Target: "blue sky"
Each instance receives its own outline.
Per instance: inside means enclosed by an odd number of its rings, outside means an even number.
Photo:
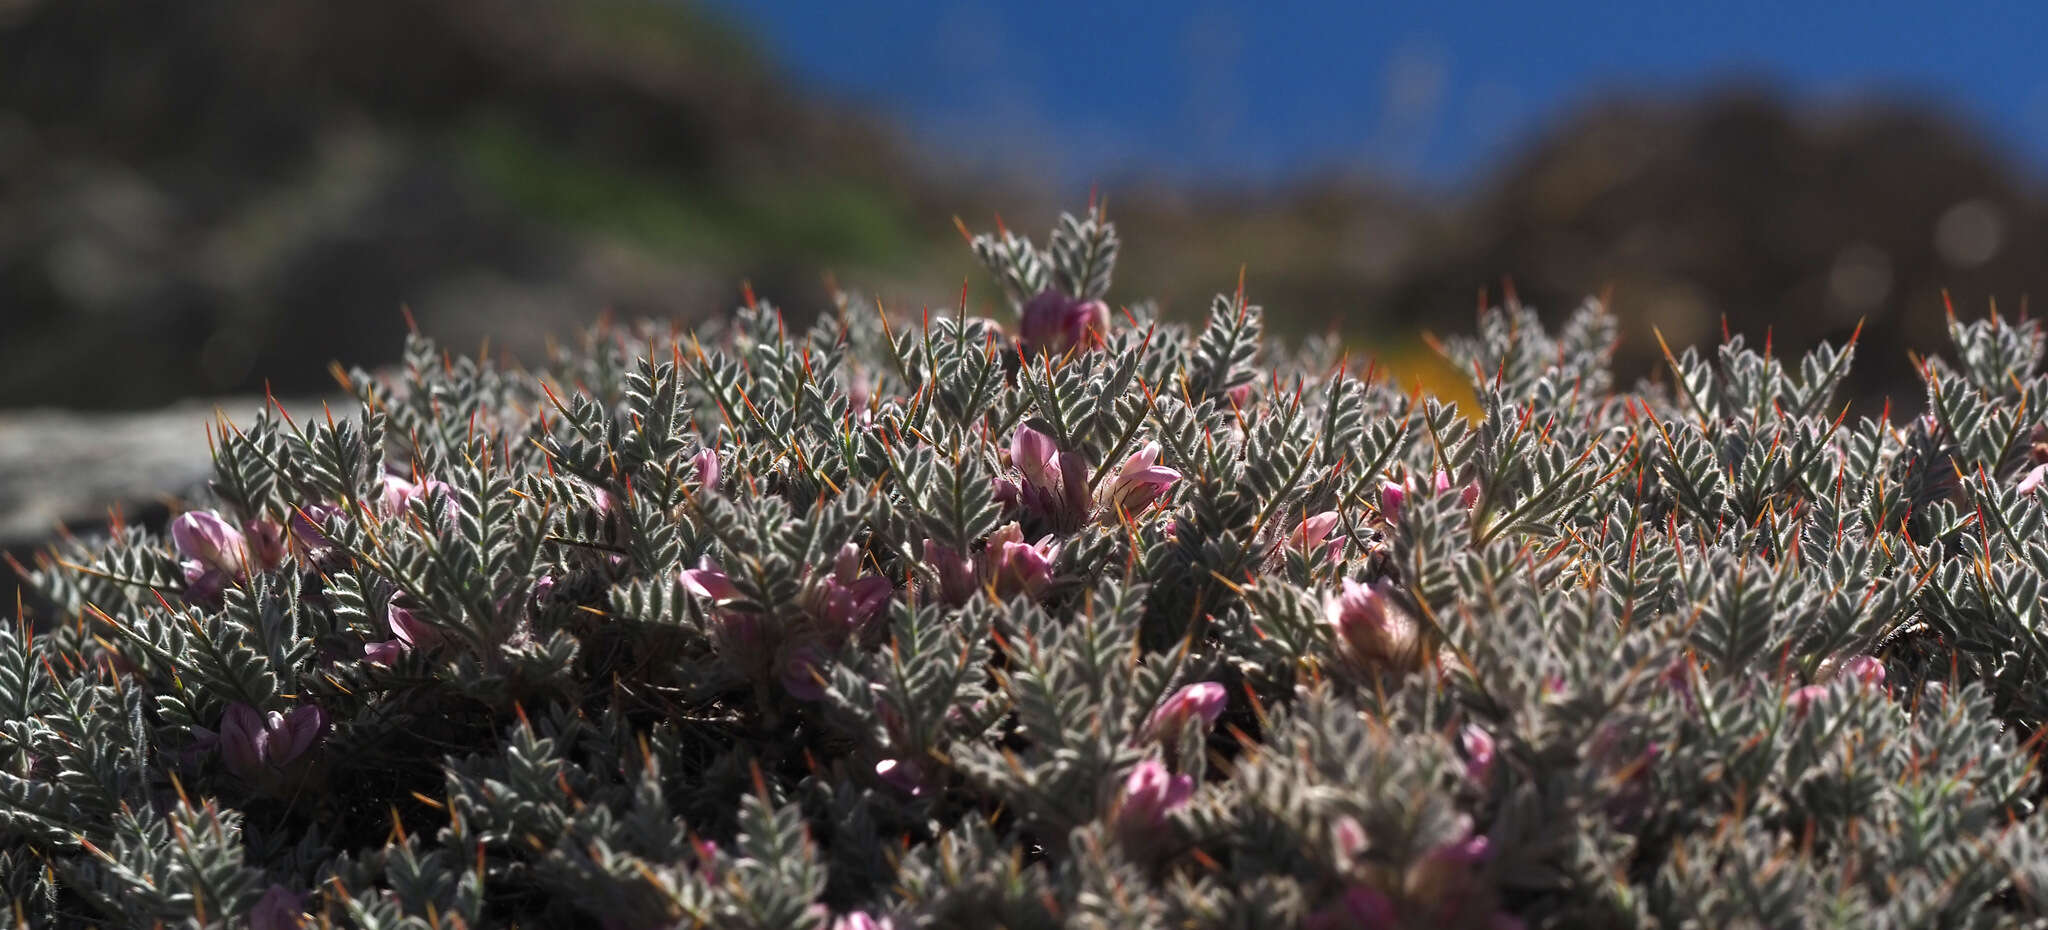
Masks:
[[[1820,105],[1902,94],[1937,103],[2007,147],[2038,175],[2048,166],[2048,3],[1919,3],[1890,0],[1832,4],[1711,2],[1389,3],[1077,2],[711,0],[711,6],[751,29],[782,68],[804,86],[890,114],[926,148],[967,165],[1037,172],[1060,185],[1141,175],[1242,183],[1276,181],[1317,170],[1362,169],[1418,184],[1453,186],[1494,165],[1547,119],[1577,103],[1609,93],[1681,91],[1732,80],[1763,82]]]

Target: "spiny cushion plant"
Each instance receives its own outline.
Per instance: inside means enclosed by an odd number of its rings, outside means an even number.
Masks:
[[[26,926],[667,927],[1987,927],[2039,923],[2048,861],[2032,737],[2048,716],[2048,456],[2042,334],[2030,321],[1952,323],[1949,358],[1926,361],[1926,416],[1848,419],[1837,393],[1854,349],[1822,347],[1793,365],[1741,341],[1675,356],[1657,382],[1618,390],[1606,364],[1616,324],[1593,303],[1550,332],[1528,308],[1495,309],[1443,350],[1475,379],[1476,412],[1413,396],[1346,366],[1333,340],[1262,346],[1260,309],[1223,295],[1199,327],[1105,302],[1119,241],[1095,210],[1060,222],[1045,249],[1007,231],[972,239],[1017,318],[891,312],[848,296],[802,333],[760,301],[695,332],[601,328],[530,373],[445,355],[415,335],[398,375],[348,374],[359,410],[221,426],[210,489],[162,538],[131,528],[51,552],[31,582],[54,610],[0,636],[0,883]]]

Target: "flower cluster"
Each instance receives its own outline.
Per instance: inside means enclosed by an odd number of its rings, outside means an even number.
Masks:
[[[1463,408],[1355,373],[1336,339],[1267,343],[1259,308],[1229,293],[1191,324],[1109,297],[1119,240],[1104,214],[1063,217],[1044,248],[1007,229],[971,240],[1002,294],[995,307],[922,317],[849,297],[805,330],[757,300],[682,337],[665,327],[605,328],[518,369],[449,356],[416,334],[395,374],[350,373],[356,408],[303,423],[273,412],[220,433],[211,481],[161,535],[131,526],[60,544],[29,573],[40,606],[27,624],[0,625],[0,892],[25,926],[762,928],[1247,927],[2019,926],[2048,920],[2048,831],[2030,735],[2048,724],[2044,468],[2048,347],[2031,321],[1952,322],[1950,352],[1928,355],[1925,414],[1846,417],[1837,396],[1854,348],[1822,347],[1795,363],[1742,342],[1674,353],[1658,379],[1618,388],[1607,363],[1617,324],[1595,303],[1550,326],[1528,307],[1493,310],[1441,348],[1475,391]]]

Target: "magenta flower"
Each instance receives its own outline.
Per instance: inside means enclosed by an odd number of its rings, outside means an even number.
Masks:
[[[374,663],[388,666],[394,664],[399,656],[414,649],[430,648],[442,642],[442,636],[433,626],[417,619],[410,610],[391,604],[386,607],[387,623],[394,637],[390,640],[365,645],[365,658]]]
[[[1421,632],[1418,626],[1395,601],[1385,581],[1366,586],[1346,577],[1342,582],[1342,595],[1325,601],[1326,616],[1340,644],[1353,661],[1365,668],[1404,672],[1419,668],[1421,663]]]
[[[1010,446],[1011,464],[1019,470],[1028,484],[1056,495],[1061,477],[1055,467],[1059,450],[1053,438],[1027,424],[1019,426],[1012,438]]]
[[[1482,785],[1487,782],[1496,757],[1497,747],[1493,736],[1484,729],[1476,725],[1468,725],[1460,731],[1460,743],[1466,757],[1466,774],[1469,780]]]
[[[215,513],[204,511],[189,511],[172,522],[171,535],[174,546],[183,559],[181,569],[186,585],[185,599],[189,602],[213,602],[228,584],[247,578],[252,562],[245,535]]]
[[[700,567],[680,572],[683,586],[693,594],[716,603],[722,603],[740,598],[742,594],[731,578],[707,558],[700,562]]]
[[[1333,560],[1339,556],[1346,540],[1342,535],[1332,540],[1331,535],[1341,521],[1341,515],[1335,511],[1327,511],[1306,517],[1287,538],[1287,547],[1301,553],[1304,558],[1313,558],[1320,548],[1325,558]]]
[[[946,603],[957,605],[965,602],[977,588],[976,570],[974,564],[961,554],[942,544],[928,539],[924,543],[924,560],[939,577],[939,599]]]
[[[1103,522],[1113,524],[1123,515],[1135,515],[1158,498],[1182,476],[1177,470],[1156,464],[1162,450],[1158,443],[1149,443],[1129,457],[1112,480],[1100,492]]]
[[[1476,503],[1479,493],[1479,488],[1477,482],[1471,482],[1460,489],[1460,500],[1461,506],[1469,508]],[[1449,492],[1452,488],[1452,478],[1448,472],[1440,470],[1434,475],[1434,490],[1440,495]]]
[[[1407,492],[1402,485],[1388,481],[1382,485],[1380,496],[1380,512],[1388,524],[1398,523]]]
[[[884,782],[913,797],[921,796],[924,792],[925,780],[921,767],[911,760],[895,759],[886,759],[877,763],[874,768],[876,775]]]
[[[286,714],[276,711],[263,713],[246,704],[236,703],[227,708],[221,720],[216,744],[228,768],[245,779],[259,780],[270,770],[282,768],[301,757],[320,737],[326,726],[326,714],[316,705],[303,705]]]
[[[1146,850],[1166,827],[1171,813],[1188,803],[1195,791],[1192,776],[1171,774],[1160,760],[1153,758],[1144,760],[1132,768],[1126,777],[1114,819],[1119,836],[1134,850]]]
[[[295,508],[288,522],[290,531],[301,547],[307,550],[325,549],[332,544],[326,535],[324,528],[327,521],[343,512],[340,508],[326,504],[314,504],[309,506]]]
[[[1332,835],[1339,864],[1347,865],[1365,850],[1367,839],[1363,826],[1354,818],[1347,815],[1338,817],[1332,828]]]
[[[305,926],[304,915],[307,896],[274,883],[246,916],[250,930],[298,930]]]
[[[1370,886],[1360,884],[1348,887],[1338,900],[1308,916],[1303,925],[1306,930],[1391,930],[1398,925],[1394,904],[1385,894]]]
[[[700,489],[708,491],[716,491],[721,475],[721,468],[718,456],[714,449],[706,448],[699,452],[692,460]]]
[[[252,570],[268,571],[282,564],[287,553],[283,528],[264,520],[251,520],[243,524],[243,535]]]
[[[1017,468],[1023,477],[1022,500],[1027,509],[1057,523],[1071,527],[1089,509],[1087,464],[1079,454],[1060,452],[1053,438],[1028,425],[1021,425],[1013,436],[1010,447],[1012,465]]]
[[[1144,736],[1149,739],[1177,737],[1189,721],[1199,719],[1205,731],[1216,723],[1227,706],[1229,696],[1223,685],[1213,682],[1198,682],[1186,686],[1173,693],[1152,712],[1143,729]]]
[[[826,656],[824,651],[814,644],[802,644],[786,651],[782,664],[780,679],[786,692],[801,701],[814,702],[824,698],[825,688],[820,680]]]
[[[432,494],[452,495],[452,490],[445,483],[435,480],[415,483],[403,477],[386,473],[379,477],[379,498],[377,504],[378,515],[384,519],[392,519],[405,513],[415,502],[426,501]]]
[[[876,575],[860,576],[859,571],[860,548],[852,542],[843,545],[835,560],[833,572],[825,577],[813,594],[811,608],[814,615],[828,625],[836,635],[857,630],[874,617],[888,601],[893,592],[893,584],[886,578]]]
[[[984,557],[986,561],[986,574],[994,584],[997,596],[1007,598],[1020,593],[1035,599],[1050,582],[1052,566],[1058,555],[1059,547],[1052,536],[1046,536],[1034,543],[1024,543],[1021,529],[1014,523],[1010,523],[991,534]]]
[[[1243,408],[1248,405],[1254,384],[1253,382],[1247,382],[1228,389],[1225,393],[1232,405],[1238,408]]]
[[[1048,352],[1057,356],[1097,339],[1107,332],[1109,313],[1107,305],[1099,300],[1083,300],[1067,296],[1054,290],[1046,290],[1026,303],[1020,313],[1019,338],[1027,355]]]

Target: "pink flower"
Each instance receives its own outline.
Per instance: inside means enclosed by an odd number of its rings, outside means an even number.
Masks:
[[[444,483],[436,480],[415,483],[403,477],[386,473],[379,478],[379,498],[377,504],[378,515],[384,519],[392,519],[404,514],[414,503],[428,500],[433,494],[452,495],[450,487]]]
[[[1338,817],[1332,827],[1332,836],[1340,866],[1348,864],[1362,853],[1366,847],[1367,839],[1363,826],[1354,818],[1347,815]]]
[[[1476,503],[1479,493],[1479,487],[1475,481],[1464,486],[1460,491],[1460,500],[1461,506],[1469,508]],[[1452,487],[1452,479],[1448,472],[1440,470],[1434,476],[1435,491],[1440,495],[1448,492]]]
[[[1484,729],[1476,725],[1468,725],[1460,731],[1460,742],[1467,760],[1466,773],[1468,780],[1484,785],[1487,781],[1496,757],[1496,744],[1494,738]]]
[[[859,571],[860,549],[855,543],[845,543],[835,558],[834,571],[825,577],[813,593],[811,607],[813,613],[836,633],[854,632],[874,617],[888,601],[894,589],[890,580],[877,575],[860,576]]]
[[[236,703],[227,708],[220,723],[217,745],[228,768],[244,778],[253,780],[261,778],[268,769],[282,768],[301,757],[319,738],[326,726],[326,714],[316,705],[303,705],[286,714],[276,711],[263,713],[246,704]]]
[[[2017,491],[2023,495],[2029,494],[2041,487],[2044,481],[2048,481],[2048,464],[2043,464],[2035,467],[2026,473],[2018,483],[2016,487]]]
[[[1305,930],[1389,930],[1397,926],[1397,915],[1392,901],[1385,894],[1370,886],[1360,884],[1348,887],[1338,900],[1310,915],[1303,923]]]
[[[1205,731],[1216,723],[1227,706],[1229,696],[1223,685],[1213,682],[1197,682],[1178,689],[1156,708],[1148,718],[1143,730],[1147,738],[1176,738],[1190,720],[1200,720]]]
[[[1053,438],[1028,425],[1021,425],[1013,436],[1010,447],[1011,461],[1023,477],[1022,500],[1027,509],[1054,522],[1071,528],[1089,509],[1087,464],[1078,453],[1060,452]]]
[[[417,619],[410,610],[391,604],[386,607],[387,623],[394,638],[387,641],[370,644],[365,647],[365,658],[372,662],[388,666],[394,664],[399,656],[416,648],[431,648],[443,641],[440,632],[431,625]]]
[[[707,491],[716,491],[721,477],[721,467],[717,452],[710,448],[705,448],[692,458],[699,489]]]
[[[1841,665],[1841,670],[1834,675],[1840,680],[1844,677],[1865,686],[1884,686],[1884,663],[1874,656],[1849,656],[1849,660]]]
[[[1102,520],[1106,523],[1116,523],[1121,515],[1135,515],[1158,498],[1182,476],[1177,470],[1156,464],[1162,450],[1158,443],[1148,443],[1126,460],[1117,474],[1101,491]]]
[[[824,651],[813,644],[803,644],[786,651],[782,666],[781,681],[786,692],[801,701],[814,702],[824,698],[825,689],[820,680],[823,665],[826,658]]]
[[[893,921],[887,917],[876,918],[863,911],[857,911],[842,915],[835,919],[831,925],[830,930],[894,930]]]
[[[1809,685],[1794,690],[1787,695],[1786,703],[1796,715],[1803,715],[1808,712],[1813,704],[1825,698],[1828,693],[1828,688],[1823,685]]]
[[[283,529],[277,525],[264,520],[251,520],[243,524],[243,535],[253,570],[269,571],[282,564],[287,554]]]
[[[1407,492],[1402,485],[1388,481],[1382,485],[1380,496],[1380,511],[1386,522],[1390,524],[1398,523]]]
[[[1081,300],[1047,289],[1028,301],[1020,311],[1019,338],[1027,355],[1048,352],[1059,355],[1098,339],[1107,332],[1109,312],[1107,305],[1099,300]]]
[[[1228,389],[1225,393],[1227,399],[1237,408],[1243,408],[1248,405],[1249,400],[1253,387],[1253,382],[1247,382]]]
[[[1460,917],[1471,912],[1473,900],[1482,889],[1475,873],[1477,868],[1492,857],[1493,850],[1487,836],[1473,834],[1469,817],[1462,817],[1454,838],[1436,847],[1411,866],[1405,878],[1406,897],[1425,906],[1441,922],[1457,924]]]
[[[947,603],[957,605],[963,603],[970,597],[977,587],[975,566],[968,559],[949,547],[927,538],[924,544],[924,560],[939,577],[939,599]]]
[[[1326,615],[1339,641],[1353,661],[1364,667],[1401,673],[1419,668],[1421,663],[1421,632],[1418,626],[1393,599],[1390,586],[1383,582],[1365,586],[1347,578],[1342,581],[1342,595],[1326,602]]]
[[[1148,848],[1167,825],[1170,814],[1187,803],[1193,795],[1194,785],[1192,776],[1171,774],[1157,758],[1144,760],[1132,768],[1126,777],[1115,817],[1115,825],[1121,838],[1135,850]]]
[[[1014,523],[1010,523],[991,534],[985,554],[987,575],[993,583],[998,596],[1007,598],[1021,593],[1035,600],[1050,582],[1052,566],[1058,555],[1059,547],[1052,536],[1046,536],[1034,543],[1023,543],[1022,530]]]
[[[322,549],[332,545],[324,530],[327,521],[343,513],[340,508],[326,504],[314,504],[300,508],[295,508],[288,523],[292,535],[303,548],[309,550]]]
[[[304,919],[306,895],[291,890],[281,885],[273,884],[246,916],[250,930],[298,930],[305,926]]]
[[[251,568],[251,558],[246,539],[240,531],[216,514],[206,511],[189,511],[173,521],[170,532],[174,546],[183,558],[181,569],[186,585],[185,599],[189,602],[213,602],[228,584],[246,578]]]
[[[1346,540],[1343,535],[1331,540],[1331,535],[1341,521],[1341,515],[1336,511],[1327,511],[1309,516],[1300,523],[1289,536],[1286,546],[1301,553],[1306,558],[1312,558],[1318,548],[1322,549],[1325,557],[1334,560],[1339,556]]]
[[[696,596],[718,603],[739,599],[743,594],[726,573],[719,569],[707,558],[700,563],[700,568],[682,570],[681,579],[684,587]]]
[[[1026,424],[1020,425],[1013,435],[1010,446],[1011,464],[1021,472],[1027,484],[1056,493],[1060,478],[1055,466],[1059,450],[1052,437]]]

